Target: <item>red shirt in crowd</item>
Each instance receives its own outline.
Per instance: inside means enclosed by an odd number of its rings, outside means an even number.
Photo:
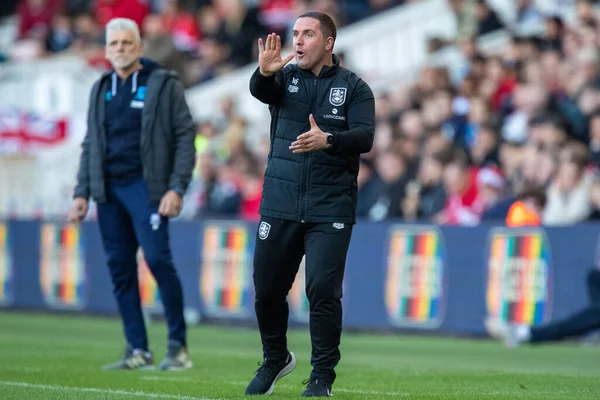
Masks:
[[[27,0],[22,0],[18,6],[17,11],[19,22],[19,38],[24,39],[30,36],[41,38],[45,37],[50,28],[53,18],[63,6],[64,0],[39,0],[35,1]]]
[[[136,22],[141,30],[144,19],[150,13],[150,8],[146,0],[96,0],[94,6],[94,13],[99,24],[103,27],[113,18],[129,18]]]
[[[442,222],[446,224],[455,225],[473,225],[479,223],[481,207],[479,203],[477,186],[475,178],[477,174],[477,168],[470,168],[468,174],[469,175],[467,187],[464,192],[449,194],[447,199]]]
[[[294,16],[293,5],[292,0],[265,0],[260,2],[260,11],[261,21],[267,26],[274,29],[281,28],[286,28]]]
[[[262,192],[263,180],[260,178],[247,176],[238,182],[241,190],[242,198],[240,208],[240,217],[249,221],[257,221],[260,219],[259,210],[262,197]]]
[[[195,49],[202,38],[202,35],[195,18],[192,14],[185,12],[181,12],[174,16],[166,15],[162,17],[164,27],[173,37],[174,43],[177,48],[182,51],[191,51]]]
[[[508,77],[504,79],[499,85],[496,91],[492,96],[491,102],[494,110],[500,110],[503,105],[505,104],[512,94],[517,84],[516,79]]]

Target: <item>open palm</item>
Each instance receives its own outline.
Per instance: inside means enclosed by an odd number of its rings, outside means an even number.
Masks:
[[[283,58],[281,56],[281,37],[273,33],[268,35],[264,47],[262,38],[258,38],[259,62],[259,67],[261,74],[268,76],[272,75],[283,67],[294,57],[294,52]]]

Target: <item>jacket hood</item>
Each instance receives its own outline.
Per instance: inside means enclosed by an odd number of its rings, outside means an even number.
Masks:
[[[146,72],[150,72],[156,69],[161,68],[160,64],[148,58],[141,58],[140,61],[142,65],[143,66],[142,71]]]

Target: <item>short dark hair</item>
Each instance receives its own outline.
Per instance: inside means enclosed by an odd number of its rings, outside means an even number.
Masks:
[[[299,16],[298,18],[312,18],[318,20],[320,24],[320,29],[325,38],[332,36],[335,43],[337,35],[337,29],[335,24],[331,17],[324,13],[311,11],[312,12],[307,12]]]
[[[528,185],[518,194],[517,198],[522,201],[529,199],[531,199],[536,205],[542,209],[546,208],[547,200],[547,195],[545,190],[543,187],[535,185]]]

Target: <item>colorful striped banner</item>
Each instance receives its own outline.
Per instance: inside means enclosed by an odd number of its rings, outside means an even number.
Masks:
[[[440,325],[442,317],[442,306],[445,294],[444,287],[444,249],[440,234],[436,229],[429,227],[400,227],[391,231],[390,236],[388,260],[388,270],[385,297],[389,320],[396,326],[409,326],[432,327]]]
[[[207,224],[204,229],[200,287],[200,293],[207,311],[215,316],[228,316],[245,315],[253,310],[253,301],[251,293],[252,285],[252,243],[249,239],[248,230],[244,225],[226,224]]]
[[[12,300],[13,267],[12,250],[9,234],[8,227],[5,223],[0,223],[0,304],[4,305],[9,304]]]
[[[40,280],[43,295],[47,304],[52,307],[61,308],[78,308],[83,307],[86,285],[84,253],[85,249],[84,242],[81,236],[79,226],[69,224],[65,225],[52,223],[44,223],[41,228]]]
[[[529,325],[538,325],[544,322],[549,316],[550,292],[549,288],[550,270],[550,261],[549,244],[542,231],[498,229],[492,232],[490,242],[490,253],[488,263],[487,303],[488,314],[510,322]]]

